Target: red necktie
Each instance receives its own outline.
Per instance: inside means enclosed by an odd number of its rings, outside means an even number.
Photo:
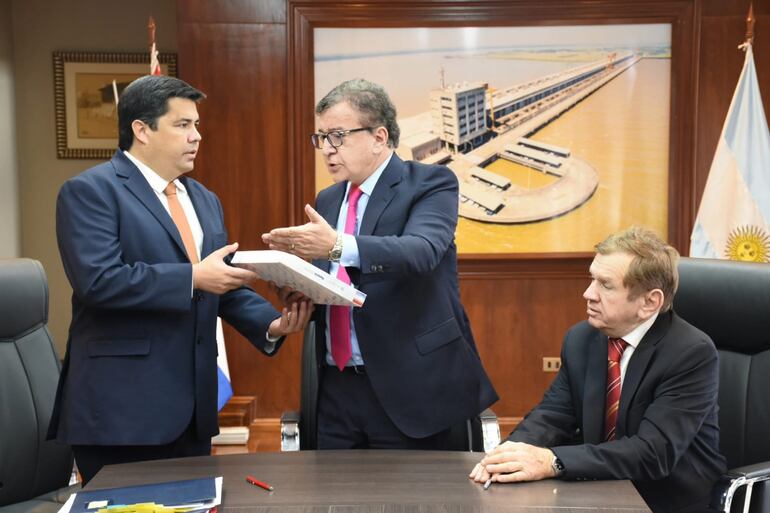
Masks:
[[[342,371],[352,356],[350,314],[351,308],[346,306],[330,305],[329,322],[332,357],[337,367]],[[362,192],[358,186],[351,185],[348,195],[348,206],[345,224],[345,234],[356,234],[356,218],[357,204]],[[348,284],[352,283],[344,266],[340,264],[337,273],[337,278]]]
[[[620,361],[623,353],[628,344],[623,339],[615,338],[608,338],[608,357],[607,380],[606,405],[605,422],[605,441],[610,441],[615,439],[616,431],[616,424],[620,398],[621,394],[621,380]]]

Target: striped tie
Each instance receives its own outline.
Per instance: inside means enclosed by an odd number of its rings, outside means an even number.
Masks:
[[[628,344],[623,339],[615,338],[608,338],[608,358],[607,381],[606,403],[605,426],[605,441],[610,441],[615,439],[616,431],[616,424],[621,392],[621,383],[620,360],[624,351]]]

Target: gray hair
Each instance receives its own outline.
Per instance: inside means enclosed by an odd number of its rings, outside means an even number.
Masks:
[[[396,109],[384,88],[377,84],[359,78],[346,81],[338,85],[319,101],[315,109],[316,115],[321,115],[330,108],[342,102],[347,102],[359,113],[362,126],[375,127],[384,126],[388,132],[388,146],[395,149],[399,144],[400,129],[396,120]]]

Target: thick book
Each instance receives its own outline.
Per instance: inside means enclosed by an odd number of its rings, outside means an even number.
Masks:
[[[222,477],[209,477],[205,478],[156,483],[134,486],[76,492],[67,502],[71,504],[69,513],[95,513],[101,509],[124,505],[130,505],[152,503],[168,507],[189,508],[210,508],[221,503]]]
[[[271,281],[282,287],[287,286],[302,293],[309,298],[316,304],[349,306],[354,307],[362,307],[367,296],[350,285],[323,271],[306,261],[296,256],[285,252],[273,250],[262,251],[238,251],[233,256],[231,264],[255,272],[262,280]]]

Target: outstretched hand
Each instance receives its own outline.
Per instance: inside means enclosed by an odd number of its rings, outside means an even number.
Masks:
[[[262,235],[262,239],[271,249],[289,252],[306,259],[327,258],[337,238],[337,233],[318,212],[313,209],[310,205],[306,205],[304,210],[310,222],[300,226],[276,228]]]

